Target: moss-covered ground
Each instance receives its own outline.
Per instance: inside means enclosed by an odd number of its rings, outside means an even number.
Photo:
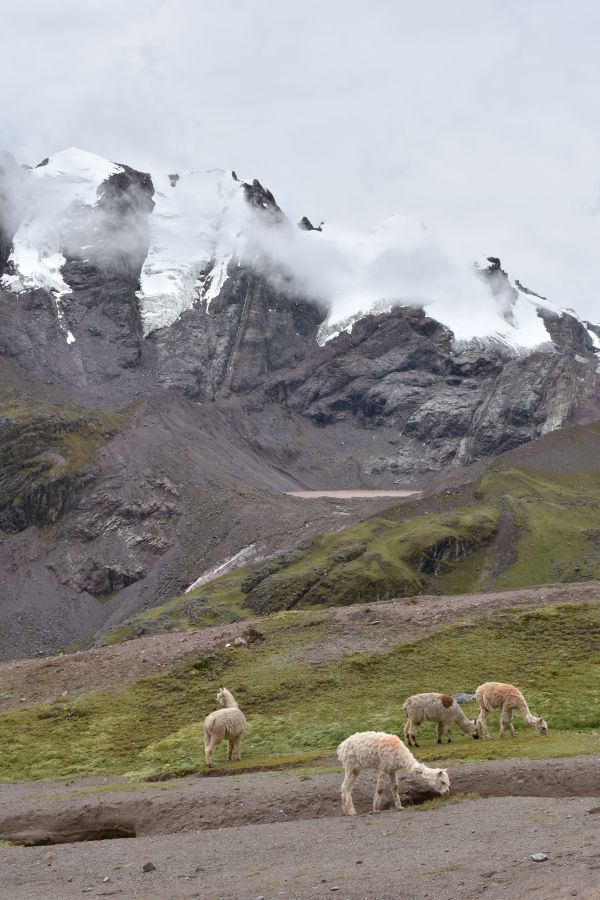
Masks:
[[[600,460],[593,460],[593,467],[549,471],[525,467],[512,464],[520,458],[512,454],[490,466],[467,499],[459,493],[457,502],[443,496],[440,504],[428,499],[425,504],[402,505],[336,533],[323,535],[310,543],[258,566],[237,570],[127,622],[106,640],[110,643],[137,634],[226,622],[286,609],[310,609],[427,593],[454,594],[485,590],[498,590],[600,578]]]
[[[514,544],[515,560],[494,578],[493,587],[502,589],[558,582],[578,581],[600,577],[600,471],[544,474],[539,472],[492,466],[477,486],[478,494],[489,502],[500,503],[512,513],[514,525],[520,534]]]
[[[421,727],[421,759],[479,760],[501,757],[533,757],[572,755],[600,751],[600,605],[563,605],[530,612],[504,612],[484,621],[466,622],[381,654],[355,653],[337,661],[307,662],[305,651],[326,645],[330,626],[316,611],[277,612],[260,624],[266,639],[247,650],[221,650],[192,666],[140,681],[115,694],[90,694],[73,702],[65,701],[7,712],[0,716],[0,778],[5,781],[91,774],[132,773],[138,777],[203,769],[202,719],[214,706],[215,691],[224,684],[233,692],[249,720],[242,764],[226,764],[226,746],[217,748],[216,763],[234,768],[306,762],[332,753],[339,741],[354,731],[371,729],[401,732],[404,724],[402,701],[411,693],[428,690],[473,690],[479,683],[491,679],[515,682],[524,691],[532,710],[548,719],[550,735],[542,739],[519,721],[516,739],[476,741],[458,731],[453,744],[439,748],[434,742],[432,725]],[[473,703],[465,709],[475,716]]]
[[[366,520],[340,532],[322,535],[306,546],[276,558],[253,569],[242,568],[178,597],[127,622],[104,640],[113,644],[129,636],[191,626],[205,626],[289,609],[313,609],[386,599],[401,595],[414,595],[434,582],[442,589],[447,582],[465,589],[463,572],[456,557],[480,559],[478,553],[488,546],[496,529],[499,507],[491,503],[477,503],[468,508],[437,514],[425,514],[399,522],[391,511],[390,517],[380,516]],[[478,574],[473,571],[467,581],[475,581]]]
[[[43,526],[55,520],[79,474],[93,466],[96,450],[127,423],[128,411],[121,413],[92,410],[84,408],[54,405],[30,395],[0,386],[0,539],[8,533],[21,530],[29,525]]]

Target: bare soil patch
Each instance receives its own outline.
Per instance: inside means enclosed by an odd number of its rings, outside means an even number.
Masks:
[[[304,499],[331,498],[340,499],[353,499],[358,498],[363,499],[387,497],[396,498],[402,498],[410,496],[414,496],[421,493],[420,491],[408,490],[360,489],[353,490],[315,490],[293,491],[286,492],[288,496]]]
[[[209,777],[199,774],[163,784],[128,785],[121,779],[80,779],[68,784],[62,782],[24,783],[4,786],[5,804],[0,817],[0,839],[28,845],[63,843],[117,837],[169,834],[187,830],[199,831],[246,825],[309,820],[341,816],[340,796],[341,770],[333,772],[328,767],[323,773],[316,768],[296,771],[234,774],[223,777]],[[475,793],[482,797],[600,797],[600,756],[545,760],[498,760],[449,768],[453,794]],[[358,813],[368,813],[371,809],[375,776],[365,771],[353,792]],[[404,778],[400,784],[404,804],[419,804],[433,796],[419,780]],[[386,810],[394,807],[390,794],[383,803]]]
[[[14,822],[40,833],[51,822],[71,838],[87,822],[100,828],[117,824],[136,828],[137,838],[27,847],[0,845],[4,895],[15,900],[30,900],[78,897],[82,895],[169,898],[343,897],[348,899],[393,897],[415,900],[489,897],[516,900],[533,894],[540,898],[578,897],[589,900],[600,895],[600,833],[598,760],[574,759],[545,762],[503,761],[451,770],[453,790],[478,787],[483,797],[426,809],[416,807],[369,816],[374,780],[366,775],[355,791],[358,818],[342,817],[339,800],[340,773],[244,775],[225,778],[188,778],[173,787],[144,786],[139,792],[79,795],[98,784],[11,785],[6,802]],[[544,862],[533,862],[531,855],[542,852],[548,856]],[[1,827],[5,835],[9,817],[4,815]]]

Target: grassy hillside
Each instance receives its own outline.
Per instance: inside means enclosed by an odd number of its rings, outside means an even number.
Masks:
[[[79,699],[7,712],[0,716],[0,780],[127,772],[146,775],[168,771],[191,771],[203,767],[201,720],[214,706],[215,691],[224,684],[233,691],[250,722],[245,748],[245,766],[313,758],[331,752],[338,742],[353,731],[372,728],[400,732],[404,723],[401,705],[407,695],[421,690],[470,690],[489,678],[516,682],[523,690],[533,711],[548,718],[550,737],[540,738],[519,722],[517,739],[475,741],[459,732],[453,745],[435,746],[432,726],[422,727],[420,758],[482,759],[503,756],[541,756],[568,755],[600,750],[600,603],[589,605],[567,605],[529,612],[504,612],[486,620],[464,623],[382,654],[354,653],[341,660],[314,662],[315,652],[327,645],[329,624],[315,611],[276,613],[260,624],[266,640],[246,650],[221,650],[190,667],[142,680],[115,694],[92,694]],[[216,756],[217,765],[224,762],[226,749],[221,745]],[[473,703],[466,710],[474,715]]]
[[[323,535],[294,551],[275,558],[253,569],[243,568],[196,589],[127,622],[105,640],[109,644],[131,636],[193,626],[203,626],[291,609],[313,609],[322,606],[337,606],[415,594],[435,584],[443,591],[447,585],[456,590],[467,590],[475,584],[478,574],[470,559],[478,560],[489,545],[496,530],[500,507],[494,503],[481,502],[467,508],[440,514],[424,514],[404,521],[382,516],[369,519],[337,533]]]
[[[600,578],[600,424],[556,433],[505,455],[489,467],[470,491],[447,492],[392,508],[385,514],[363,521],[337,533],[327,534],[256,567],[240,569],[129,621],[106,639],[111,643],[133,635],[226,622],[286,609],[308,609],[413,595],[421,592],[451,594]]]

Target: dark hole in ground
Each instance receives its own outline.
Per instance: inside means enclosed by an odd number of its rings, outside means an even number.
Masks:
[[[48,830],[35,830],[18,832],[14,834],[3,835],[3,839],[10,843],[25,846],[43,846],[69,843],[129,838],[136,838],[135,826],[128,824],[113,825],[106,825],[95,827],[83,828],[71,831],[67,829],[54,831]]]

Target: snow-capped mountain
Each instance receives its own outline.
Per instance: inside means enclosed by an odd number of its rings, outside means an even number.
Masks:
[[[262,272],[279,291],[282,286],[324,306],[329,312],[318,339],[324,343],[371,311],[383,312],[399,305],[420,308],[452,331],[459,345],[490,343],[521,355],[552,340],[539,309],[547,316],[566,313],[531,291],[515,290],[499,267],[486,266],[487,278],[478,277],[478,268],[451,260],[421,222],[395,215],[376,229],[362,233],[324,223],[319,227],[292,228],[261,184],[241,182],[234,173],[217,170],[187,173],[151,173],[145,185],[133,181],[125,187],[136,209],[135,193],[144,192],[149,214],[134,222],[130,211],[111,205],[111,188],[131,170],[74,147],[52,156],[25,174],[20,184],[22,214],[0,286],[18,295],[42,288],[52,295],[65,338],[71,344],[78,338],[68,316],[70,286],[66,269],[67,258],[96,263],[99,256],[128,254],[132,242],[137,257],[140,242],[146,245],[136,295],[144,337],[174,324],[184,312],[200,304],[206,311],[225,285],[231,269],[248,264]],[[275,219],[264,214],[277,210]]]
[[[361,232],[323,223],[316,229],[305,216],[296,228],[284,215],[270,192],[257,181],[243,181],[233,172],[143,173],[74,148],[53,155],[31,170],[0,160],[0,198],[5,198],[0,219],[4,257],[0,280],[6,307],[2,354],[21,355],[41,377],[54,371],[66,385],[89,396],[124,400],[147,391],[174,388],[199,401],[249,393],[261,402],[271,398],[322,424],[346,420],[382,423],[398,428],[404,443],[411,434],[431,439],[433,467],[487,453],[488,448],[517,443],[573,416],[576,383],[595,385],[598,330],[508,277],[499,260],[492,256],[477,266],[452,259],[421,222],[395,215],[374,230]],[[498,408],[489,405],[488,390],[495,389],[515,364],[520,374]],[[494,411],[494,425],[505,437],[481,442],[481,417]],[[524,410],[516,416],[503,410],[527,386]],[[554,399],[561,411],[543,412],[552,378],[558,378]],[[394,471],[411,470],[409,463],[396,461]],[[388,467],[379,460],[371,470]]]
[[[421,223],[396,215],[375,230],[360,232],[323,223],[316,229],[305,216],[297,226],[286,217],[267,188],[229,172],[145,173],[70,149],[29,170],[0,154],[0,444],[3,467],[0,483],[0,547],[11,608],[33,610],[40,648],[65,645],[105,618],[96,599],[103,596],[116,616],[185,589],[194,579],[191,561],[201,557],[210,566],[237,553],[253,531],[257,496],[271,508],[291,486],[314,487],[360,483],[422,487],[460,474],[460,468],[496,455],[566,425],[600,418],[599,329],[511,278],[494,256],[474,265],[451,258]]]

